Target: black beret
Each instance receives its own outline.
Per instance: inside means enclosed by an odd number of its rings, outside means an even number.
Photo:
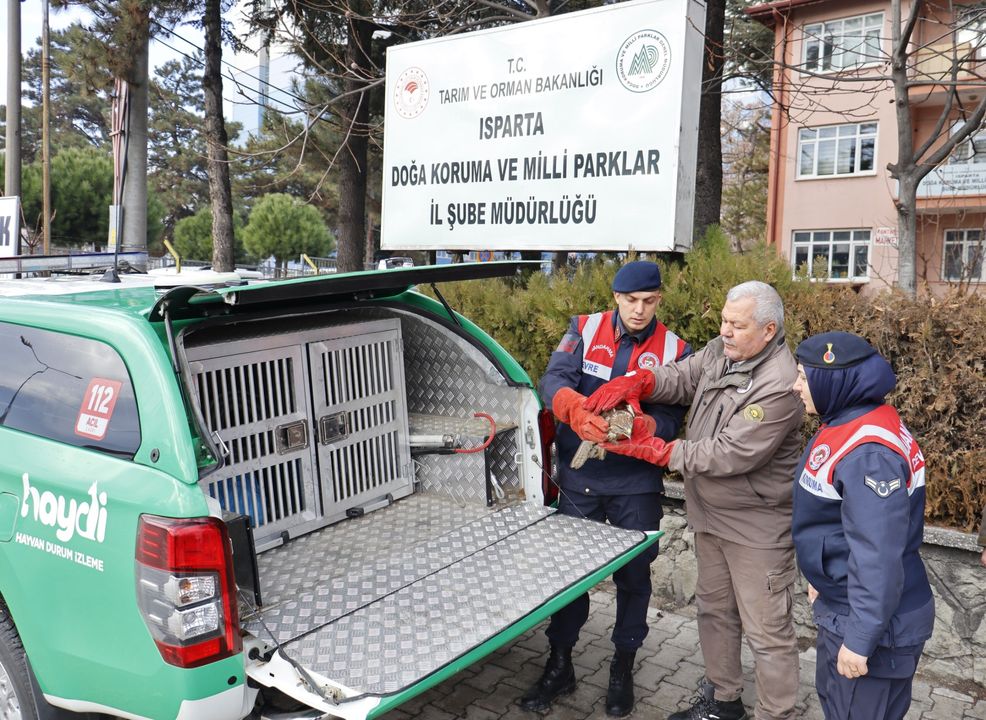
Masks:
[[[811,336],[798,345],[795,355],[798,362],[804,366],[825,369],[837,369],[851,367],[878,353],[864,338],[851,333],[836,331]]]
[[[647,290],[655,290],[661,288],[661,277],[659,268],[655,263],[648,261],[634,261],[624,265],[615,275],[612,286],[613,292],[629,293]]]

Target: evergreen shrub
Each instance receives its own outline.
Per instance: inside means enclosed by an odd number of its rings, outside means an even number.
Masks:
[[[986,297],[953,294],[939,299],[928,294],[913,300],[893,291],[868,298],[847,287],[835,287],[792,276],[789,264],[764,244],[742,254],[732,254],[724,237],[716,228],[681,262],[659,261],[663,276],[663,301],[657,316],[697,350],[718,334],[721,308],[728,288],[747,280],[762,280],[777,288],[785,303],[785,330],[790,348],[811,334],[834,330],[852,331],[865,337],[891,361],[899,383],[890,398],[925,453],[927,464],[927,522],[973,532],[986,502],[986,358]],[[614,307],[610,285],[620,264],[602,256],[549,275],[531,274],[524,283],[513,279],[444,284],[440,290],[451,306],[479,324],[522,364],[536,383],[573,316]],[[817,428],[817,421],[805,423],[805,441]]]

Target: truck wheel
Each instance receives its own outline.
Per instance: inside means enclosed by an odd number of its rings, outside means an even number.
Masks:
[[[29,678],[27,672],[27,660],[17,631],[5,607],[0,603],[0,720],[37,720],[38,716],[36,712]]]

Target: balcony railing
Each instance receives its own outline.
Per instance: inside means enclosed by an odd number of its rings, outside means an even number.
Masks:
[[[957,67],[956,81],[970,81],[982,78],[986,47],[968,42],[961,43],[957,45],[949,42],[920,47],[916,52],[912,78],[919,81],[946,82],[952,79],[953,66]]]

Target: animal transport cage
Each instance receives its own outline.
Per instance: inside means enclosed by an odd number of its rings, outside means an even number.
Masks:
[[[413,475],[409,449],[401,329],[395,318],[278,334],[266,334],[191,347],[187,351],[196,396],[206,424],[228,451],[224,467],[203,479],[203,488],[227,510],[250,516],[258,552],[343,518],[382,507],[412,491]]]

